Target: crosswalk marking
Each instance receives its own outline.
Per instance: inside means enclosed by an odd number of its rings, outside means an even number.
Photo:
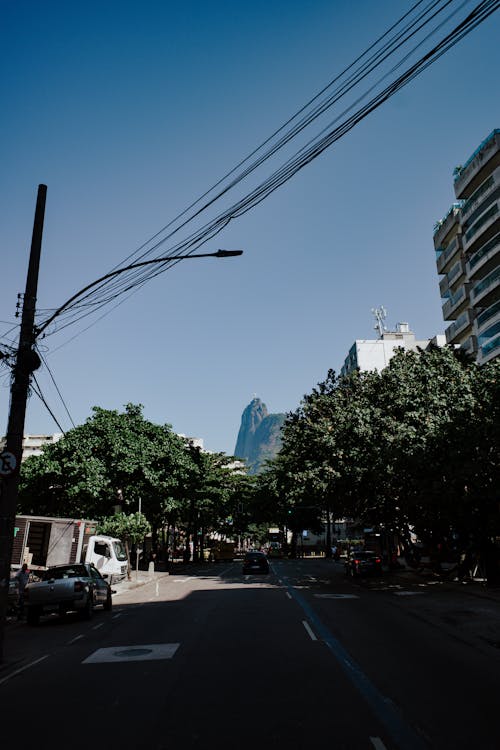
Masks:
[[[315,598],[330,599],[359,599],[359,596],[354,594],[314,594]]]

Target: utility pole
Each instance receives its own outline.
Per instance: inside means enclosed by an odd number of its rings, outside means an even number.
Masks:
[[[34,324],[40,259],[47,187],[39,184],[38,190],[30,255],[23,305],[18,349],[12,379],[10,397],[10,408],[5,449],[0,454],[0,663],[3,659],[4,633],[8,599],[13,537],[17,505],[20,466],[21,462],[26,408],[31,375],[40,365],[40,359],[34,350],[35,338]]]

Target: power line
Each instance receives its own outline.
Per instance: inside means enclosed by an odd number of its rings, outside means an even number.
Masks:
[[[49,367],[38,346],[37,351],[48,372],[61,401],[68,417],[73,427],[77,427],[76,426],[70,413],[63,397],[59,388]]]
[[[32,376],[33,380],[37,387],[31,386],[33,391],[40,399],[44,405],[58,427],[61,432],[65,435],[64,429],[62,428],[54,414],[48,405],[41,391],[40,387],[36,378],[33,373]]]
[[[450,32],[399,76],[352,114],[348,114],[355,106],[360,104],[390,74],[402,66],[418,48],[464,7],[464,2],[435,27],[394,65],[390,71],[382,76],[316,136],[298,150],[267,178],[238,201],[169,249],[170,254],[180,253],[190,254],[216,235],[234,219],[251,210],[370,114],[432,64],[499,8],[500,0],[483,0]],[[65,312],[65,323],[55,329],[61,330],[96,312],[102,307],[131,292],[170,268],[175,263],[166,261],[153,269],[131,271],[122,278],[106,282],[74,302]],[[261,164],[308,125],[366,77],[368,71],[364,64],[356,73],[327,99],[297,125],[298,130],[293,129],[248,168],[194,214],[168,235],[158,240],[141,257],[156,250],[176,233]],[[406,25],[404,30],[389,40],[382,50],[373,55],[367,63],[372,62],[370,73],[447,7],[453,0],[449,0],[438,8],[439,0],[428,5],[418,16]],[[156,240],[163,229],[151,239]],[[143,249],[151,240],[138,249]],[[387,36],[387,31],[379,40]],[[382,51],[387,53],[381,58]],[[421,4],[417,3],[411,10]],[[340,124],[332,128],[340,120]],[[401,19],[391,29],[400,23]],[[353,64],[344,70],[349,70]]]

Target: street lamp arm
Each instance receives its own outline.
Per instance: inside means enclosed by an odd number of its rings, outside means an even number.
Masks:
[[[72,296],[51,315],[40,327],[36,327],[35,332],[36,338],[53,322],[55,318],[77,299],[90,290],[105,281],[128,271],[143,267],[168,261],[173,261],[196,258],[211,257],[221,258],[238,256],[243,254],[243,250],[226,250],[220,249],[212,253],[203,253],[191,255],[168,256],[147,261],[139,262],[110,272],[97,279],[84,287]]]

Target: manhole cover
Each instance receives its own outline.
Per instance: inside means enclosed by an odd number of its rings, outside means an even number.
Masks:
[[[82,663],[87,664],[118,662],[135,662],[168,659],[172,659],[180,645],[179,643],[166,643],[162,644],[138,644],[135,646],[114,646],[98,649],[85,659]]]
[[[134,648],[130,649],[116,651],[114,652],[116,657],[122,657],[143,656],[152,653],[153,649],[147,648]]]

